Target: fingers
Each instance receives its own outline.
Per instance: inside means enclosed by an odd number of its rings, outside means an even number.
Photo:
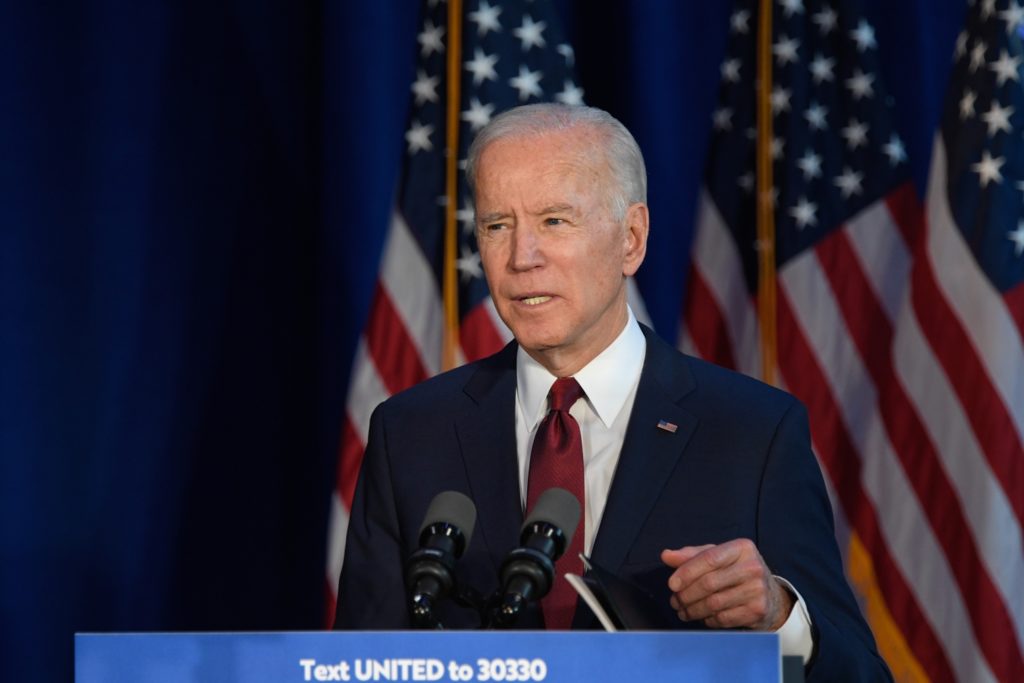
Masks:
[[[762,621],[769,612],[769,602],[766,591],[760,590],[755,583],[747,582],[711,594],[702,599],[692,602],[681,600],[676,593],[670,599],[670,603],[682,621],[702,621],[708,626],[714,628],[733,628],[746,627]]]
[[[736,586],[761,582],[768,572],[757,552],[723,546],[714,547],[696,556],[675,571],[669,580],[669,588],[677,593],[686,604],[694,604]]]
[[[683,621],[701,620],[711,628],[744,628],[767,629],[780,627],[792,606],[792,599],[786,599],[788,594],[771,574],[753,542],[747,539],[739,539],[718,545],[693,546],[663,551],[661,560],[675,569],[668,582],[672,595],[669,603]]]
[[[758,554],[751,540],[739,539],[722,544],[686,547],[674,551],[682,561],[675,566],[676,570],[669,579],[669,588],[674,592],[682,591],[708,574],[722,570],[727,570],[745,555]],[[665,561],[665,552],[661,557]]]

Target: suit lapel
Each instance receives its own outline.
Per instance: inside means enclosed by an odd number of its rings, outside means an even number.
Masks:
[[[696,418],[679,406],[680,399],[695,388],[694,381],[686,364],[680,361],[679,354],[647,328],[642,327],[648,342],[645,361],[620,456],[592,554],[594,562],[613,573],[618,571],[626,555],[681,455],[696,426]],[[659,428],[659,421],[664,421],[669,429]],[[675,425],[674,433],[669,425]]]
[[[466,384],[464,390],[475,404],[475,409],[464,413],[456,419],[456,429],[473,499],[477,508],[477,527],[497,570],[507,552],[518,544],[518,534],[523,518],[518,480],[515,425],[515,344],[509,344],[504,350],[484,361]]]

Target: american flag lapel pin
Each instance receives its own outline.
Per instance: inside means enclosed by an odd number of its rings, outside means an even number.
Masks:
[[[676,433],[678,427],[676,424],[669,422],[665,420],[659,420],[657,424],[658,428],[671,433]]]

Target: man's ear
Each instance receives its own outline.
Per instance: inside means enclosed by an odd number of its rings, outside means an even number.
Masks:
[[[623,274],[628,277],[634,275],[639,268],[645,258],[649,228],[649,211],[647,205],[643,203],[634,203],[627,209],[624,221],[625,229],[624,239],[625,243],[625,249],[623,265]]]

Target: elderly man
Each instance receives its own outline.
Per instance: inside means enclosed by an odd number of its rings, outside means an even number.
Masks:
[[[646,588],[661,603],[663,628],[738,628],[779,631],[785,652],[804,656],[810,680],[885,680],[889,676],[843,577],[822,477],[810,450],[805,411],[791,395],[680,354],[635,320],[627,304],[626,282],[644,260],[649,226],[645,170],[639,149],[629,132],[608,113],[591,108],[544,104],[521,107],[498,116],[479,133],[470,150],[466,173],[475,196],[477,238],[484,270],[498,312],[516,340],[494,356],[444,374],[389,399],[375,411],[353,508],[339,593],[338,628],[401,628],[409,625],[401,567],[416,546],[419,525],[430,499],[441,490],[462,490],[477,503],[478,521],[472,544],[458,565],[459,580],[484,592],[495,590],[500,562],[517,543],[517,529],[539,491],[556,484],[576,493],[585,510],[574,544],[559,562],[559,571],[580,571],[577,552],[589,554],[597,564]],[[558,628],[593,626],[592,616],[577,607],[570,587],[559,577],[542,607],[526,611],[518,626]],[[442,621],[451,628],[477,625],[475,614],[451,604],[442,606]]]

